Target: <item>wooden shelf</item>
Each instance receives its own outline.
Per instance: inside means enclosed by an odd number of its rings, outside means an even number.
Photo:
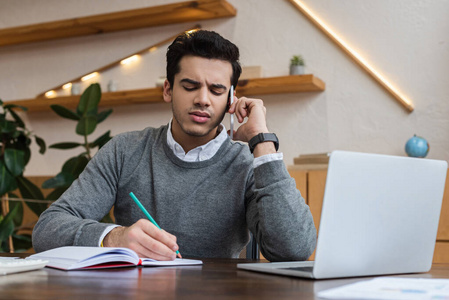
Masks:
[[[309,92],[317,92],[325,90],[325,83],[318,78],[310,74],[305,75],[298,75],[264,78],[257,78],[239,81],[237,91],[238,96],[247,96],[284,93]],[[162,87],[126,91],[108,92],[102,93],[102,97],[99,106],[114,106],[144,103],[162,102]],[[39,98],[9,101],[6,103],[20,105],[27,107],[29,112],[40,111],[50,111],[50,105],[57,104],[73,109],[77,107],[80,96],[77,95],[73,96],[66,96],[51,98]]]
[[[187,22],[194,22],[203,20],[227,17],[234,17],[236,14],[236,9],[225,0],[197,0],[144,8],[91,16],[70,19],[36,24],[4,29],[0,30],[0,46],[10,45],[80,36],[90,35],[125,30]]]
[[[237,95],[243,95],[247,96],[254,95],[287,93],[308,92],[325,91],[325,83],[321,80],[311,74],[305,75],[295,75],[276,77],[262,78],[258,78],[246,80],[240,80],[238,84]]]

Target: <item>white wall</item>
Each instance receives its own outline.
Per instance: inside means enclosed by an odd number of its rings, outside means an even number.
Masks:
[[[449,69],[449,0],[428,0],[414,1],[302,0],[318,15],[413,101],[416,110],[410,114],[389,94],[286,0],[227,0],[238,9],[237,17],[201,22],[203,28],[216,31],[237,44],[241,51],[241,63],[246,66],[261,65],[265,76],[287,75],[290,56],[301,53],[306,61],[308,71],[326,82],[326,90],[321,93],[299,93],[261,96],[267,107],[269,128],[278,134],[285,162],[290,165],[298,154],[330,151],[338,149],[398,155],[404,155],[405,142],[415,133],[426,138],[431,146],[429,158],[449,160],[449,87],[447,73]],[[190,27],[196,23],[164,26],[93,36],[0,47],[0,98],[7,101],[34,97],[43,91],[144,48]],[[145,0],[65,0],[1,0],[0,5],[0,28],[5,28],[36,23],[150,6],[179,1]],[[153,104],[114,107],[114,112],[97,130],[93,138],[111,128],[113,136],[121,132],[166,124],[171,116],[169,104]],[[140,63],[127,67],[119,67],[101,74],[100,81],[104,90],[112,77],[122,90],[152,87],[157,78],[165,75],[165,47],[142,57]],[[82,141],[74,133],[75,122],[62,119],[51,112],[30,113],[25,117],[29,126],[49,144],[65,141]],[[56,175],[65,160],[80,151],[50,150],[43,156],[34,151],[26,175]]]

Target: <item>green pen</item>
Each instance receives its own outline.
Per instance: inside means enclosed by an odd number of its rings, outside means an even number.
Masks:
[[[134,194],[133,192],[129,192],[131,193],[129,194],[134,201],[146,216],[158,229],[162,230],[160,227],[152,217],[142,204],[137,198]],[[176,254],[179,255],[180,258],[182,258],[182,257],[179,252],[180,251],[176,251]]]

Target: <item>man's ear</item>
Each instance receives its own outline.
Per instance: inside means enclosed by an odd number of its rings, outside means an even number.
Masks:
[[[167,79],[164,81],[163,92],[163,98],[165,102],[170,103],[172,100],[172,92],[170,84],[168,80]]]

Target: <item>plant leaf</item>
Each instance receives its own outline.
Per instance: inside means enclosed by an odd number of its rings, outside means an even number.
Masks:
[[[43,195],[41,190],[34,184],[23,176],[19,176],[17,179],[19,189],[23,198],[26,199],[30,199],[41,200],[45,199]],[[47,203],[41,203],[25,201],[26,205],[38,216],[47,208]]]
[[[13,221],[16,227],[21,225],[23,221],[23,203],[20,201],[10,201],[9,204],[10,211],[16,208],[17,205],[18,207],[18,211],[15,216],[14,215]]]
[[[46,203],[42,203],[25,201],[25,203],[36,215],[38,217],[48,208],[48,204]]]
[[[46,150],[46,145],[45,141],[41,138],[37,136],[35,136],[35,141],[36,143],[39,147],[39,152],[40,154],[44,154]]]
[[[24,111],[27,111],[28,109],[27,107],[13,104],[6,104],[5,106],[4,104],[4,109],[8,109],[11,112],[13,108],[19,108]]]
[[[25,152],[20,150],[8,148],[9,149],[5,149],[4,154],[4,161],[6,166],[13,176],[18,176],[23,173],[23,171],[25,167]]]
[[[16,131],[19,133],[17,137],[17,141],[16,143],[17,147],[16,148],[21,150],[25,150],[23,149],[27,148],[27,138],[26,134],[22,131]]]
[[[32,242],[31,235],[27,234],[17,235],[18,234],[13,234],[12,236],[13,238],[14,252],[18,253],[23,252],[32,248]]]
[[[42,184],[42,188],[56,188],[63,187],[68,188],[75,179],[73,175],[69,173],[65,172],[60,172],[54,177],[47,180]]]
[[[104,145],[111,139],[110,134],[110,130],[106,132],[106,133],[99,137],[93,142],[90,145],[91,148],[98,146],[100,148]]]
[[[29,161],[31,156],[31,152],[30,148],[31,140],[26,136],[24,132],[20,131],[17,131],[18,135],[19,136],[13,135],[16,136],[14,146],[15,149],[20,150],[24,152],[24,163],[25,167],[27,165]]]
[[[65,187],[61,188],[58,188],[54,189],[51,193],[47,195],[46,200],[54,200],[52,201],[59,199],[59,197],[68,189]]]
[[[11,133],[15,131],[16,129],[16,124],[13,122],[5,119],[0,122],[1,133]]]
[[[28,147],[23,150],[25,154],[24,157],[24,162],[25,166],[27,165],[31,157],[31,151],[29,147]]]
[[[19,127],[25,128],[25,125],[23,121],[19,116],[13,109],[9,109],[9,112],[12,116],[16,122]],[[6,109],[6,106],[5,107]]]
[[[9,198],[20,198],[20,196],[14,193],[10,193],[12,192],[8,193]]]
[[[19,176],[17,177],[18,181],[18,186],[20,191],[23,198],[39,200],[43,200],[45,198],[44,197],[41,190],[33,183],[24,177],[23,176]]]
[[[6,215],[0,223],[0,241],[3,241],[8,239],[12,234],[14,230],[14,226],[13,219],[16,214],[18,211],[18,206],[16,206]]]
[[[77,114],[77,113],[70,110],[60,105],[53,104],[55,105],[50,105],[50,107],[55,113],[64,118],[78,121],[80,119],[80,115]]]
[[[78,178],[78,177],[84,169],[89,161],[85,156],[79,155],[81,156],[74,157],[70,159],[64,164],[62,168],[62,172],[63,172],[73,175],[74,179]]]
[[[15,179],[13,175],[9,172],[4,163],[0,160],[0,179],[1,177],[0,184],[0,196],[6,194],[7,192],[15,190],[17,188],[17,184]]]
[[[95,130],[97,123],[97,121],[96,116],[83,116],[79,122],[78,123],[76,129],[76,133],[82,136],[86,136],[90,134]]]
[[[81,96],[79,104],[78,103],[77,111],[79,115],[86,116],[89,114],[96,115],[97,113],[98,105],[101,99],[101,88],[99,84],[97,83],[93,83],[95,84],[92,84],[85,90]]]
[[[20,204],[21,208],[19,208],[19,211],[14,218],[14,223],[17,227],[18,226],[22,224],[23,214],[23,202],[21,201],[10,201],[10,206],[9,204],[10,209],[16,207],[14,206]],[[14,193],[9,192],[8,195],[9,198],[20,198],[20,195],[18,195]]]
[[[100,123],[104,121],[113,111],[113,109],[111,109],[104,111],[100,112],[97,116],[97,123]]]
[[[58,143],[50,145],[49,148],[60,149],[70,149],[75,148],[81,146],[82,146],[82,144],[73,142],[61,142],[63,143]]]

